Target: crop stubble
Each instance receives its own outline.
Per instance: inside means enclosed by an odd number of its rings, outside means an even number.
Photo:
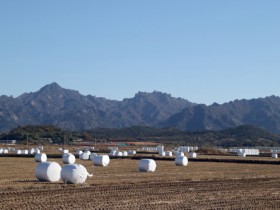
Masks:
[[[0,209],[113,209],[231,209],[280,209],[280,176],[279,174],[280,166],[276,165],[243,164],[229,163],[206,163],[192,162],[186,167],[176,167],[173,161],[157,161],[157,169],[155,173],[139,173],[137,170],[138,161],[127,159],[111,160],[109,167],[94,167],[90,161],[84,161],[78,160],[77,162],[84,165],[94,176],[88,179],[86,183],[82,185],[66,185],[62,182],[54,183],[42,183],[37,181],[34,174],[36,164],[32,158],[8,158],[0,157]],[[62,165],[61,159],[52,159],[58,162]]]

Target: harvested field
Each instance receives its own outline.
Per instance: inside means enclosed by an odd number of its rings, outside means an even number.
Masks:
[[[113,159],[108,167],[94,167],[90,161],[85,161],[77,160],[77,163],[83,164],[94,176],[88,179],[84,185],[66,185],[62,182],[54,183],[42,183],[37,181],[35,177],[34,170],[37,164],[32,158],[0,157],[0,209],[121,209],[233,209],[280,209],[280,165],[258,164],[221,163],[209,162],[190,162],[187,167],[176,167],[173,161],[157,161],[157,169],[155,173],[139,173],[137,169],[138,161],[129,159]],[[51,159],[48,161],[55,161],[62,165],[61,159]]]

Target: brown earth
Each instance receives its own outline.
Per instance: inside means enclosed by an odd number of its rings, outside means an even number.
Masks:
[[[0,157],[0,209],[105,209],[280,209],[280,165],[258,164],[216,163],[190,162],[187,167],[176,167],[173,161],[157,161],[157,169],[155,173],[140,173],[137,169],[138,161],[129,159],[113,159],[108,167],[93,167],[91,161],[84,161],[78,160],[77,163],[84,165],[93,176],[87,179],[86,183],[81,185],[67,185],[62,182],[52,183],[46,183],[38,182],[35,176],[34,171],[37,164],[32,158],[12,158]],[[49,159],[63,165],[61,159]]]

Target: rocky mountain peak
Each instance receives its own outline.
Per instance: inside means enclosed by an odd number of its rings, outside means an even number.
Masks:
[[[47,85],[41,88],[38,92],[42,93],[45,92],[49,93],[60,92],[64,90],[64,88],[63,88],[55,82],[52,83]]]
[[[142,124],[155,125],[161,121],[180,111],[184,108],[189,105],[189,101],[171,97],[171,95],[155,91],[151,93],[142,92],[138,92],[134,98],[126,99],[122,101],[114,101],[103,98],[82,95],[77,91],[63,88],[55,82],[42,87],[39,91],[32,93],[27,93],[23,94],[15,100],[12,100],[8,103],[0,98],[0,107],[3,106],[3,126],[0,125],[0,131],[10,129],[19,125],[35,124],[40,125],[45,124],[57,126],[64,129],[75,130],[85,130],[100,127],[118,128]],[[16,116],[17,121],[15,121],[9,116]]]

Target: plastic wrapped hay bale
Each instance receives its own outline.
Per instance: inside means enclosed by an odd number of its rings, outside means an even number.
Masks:
[[[93,158],[93,162],[94,166],[101,166],[105,167],[110,163],[110,159],[108,155],[98,155],[100,156],[96,156]]]
[[[33,148],[32,147],[29,151],[29,154],[34,154],[35,153],[35,149]]]
[[[116,156],[117,151],[113,150],[108,154],[111,156]]]
[[[166,156],[171,157],[173,156],[171,155],[173,155],[171,151],[167,151],[165,152]]]
[[[62,152],[64,154],[70,153],[69,152],[69,150],[67,149],[62,149],[61,153]]]
[[[278,158],[278,154],[277,153],[273,153],[272,156],[272,158]]]
[[[30,152],[27,150],[22,150],[22,154],[28,154]]]
[[[41,152],[37,147],[34,152],[36,154],[40,154]]]
[[[165,151],[161,151],[160,150],[159,155],[163,157],[163,156],[167,156],[166,155]]]
[[[134,150],[129,150],[128,153],[130,155],[135,155],[136,153],[136,151]]]
[[[156,162],[152,159],[143,159],[139,161],[138,168],[140,172],[154,172],[156,169]]]
[[[76,160],[76,159],[74,155],[70,153],[64,153],[62,157],[62,162],[65,164],[74,164]]]
[[[61,176],[61,167],[58,163],[54,162],[43,162],[38,164],[35,170],[36,177],[39,181],[56,182],[60,180]]]
[[[89,160],[90,156],[91,155],[87,152],[83,152],[83,153],[79,155],[79,158],[82,160]]]
[[[81,150],[77,150],[76,153],[76,155],[80,155],[84,152]]]
[[[193,152],[192,151],[189,155],[190,158],[197,158],[197,153]]]
[[[18,154],[22,154],[22,151],[20,150],[16,150],[15,153]]]
[[[184,157],[185,156],[183,152],[177,152],[176,155],[176,157]]]
[[[123,155],[123,153],[119,151],[117,152],[116,153],[117,158],[118,157],[122,157]]]
[[[185,156],[177,156],[175,159],[175,164],[178,166],[187,166],[188,164],[188,158]]]
[[[64,166],[61,171],[61,178],[63,182],[73,184],[81,184],[85,182],[88,176],[89,177],[93,175],[90,175],[85,167],[79,164],[70,164]]]
[[[36,154],[35,157],[35,161],[38,162],[46,162],[47,160],[47,155],[44,153],[40,153],[42,154]]]
[[[14,148],[10,148],[9,146],[8,150],[12,152],[15,152],[17,150]]]
[[[128,152],[127,151],[123,151],[123,156],[128,156]]]
[[[164,146],[160,145],[158,147],[157,145],[157,150],[160,154],[160,152],[164,151]]]
[[[89,155],[91,155],[91,152],[89,150],[87,150],[85,151],[83,152],[86,153]]]
[[[96,156],[99,156],[95,153],[91,153],[90,155],[90,159],[93,161]]]
[[[83,152],[86,157],[88,155],[89,158],[87,159],[90,159],[91,152],[88,150],[86,150]]]

